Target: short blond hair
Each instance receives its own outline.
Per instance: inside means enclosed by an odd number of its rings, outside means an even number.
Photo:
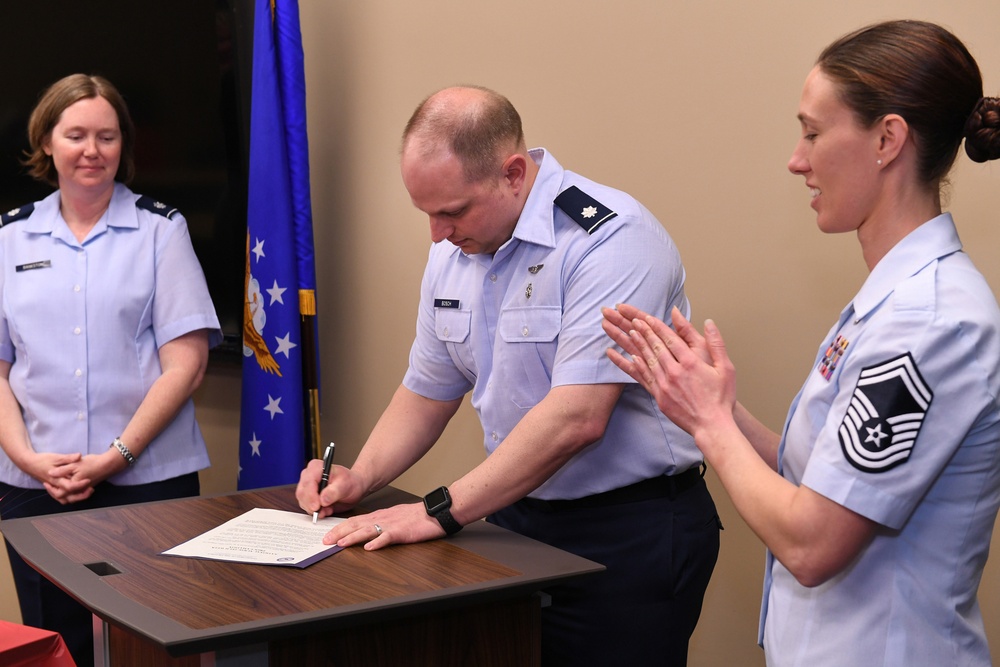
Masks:
[[[403,145],[411,138],[424,140],[430,148],[444,147],[460,160],[467,182],[477,182],[499,173],[501,166],[509,151],[522,149],[525,142],[521,119],[511,102],[501,94],[481,86],[466,85],[443,89],[431,95],[420,103],[408,121],[403,133]],[[477,92],[461,103],[455,101],[451,92]]]

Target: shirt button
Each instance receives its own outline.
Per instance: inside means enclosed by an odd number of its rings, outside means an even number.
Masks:
[[[79,285],[74,285],[73,290],[75,292],[80,292],[81,290],[81,286]]]
[[[78,335],[81,333],[81,329],[80,327],[76,327],[75,329],[74,327],[74,334]]]
[[[523,336],[527,336],[529,333],[529,328],[525,325],[522,329],[522,334]]]
[[[495,442],[497,442],[499,438],[498,439],[498,435],[494,430],[491,434],[491,439]]]
[[[76,369],[75,373],[74,373],[76,377],[81,377],[83,373],[81,369]]]
[[[444,327],[443,331],[443,335],[446,337],[450,335],[450,331],[449,327]]]
[[[492,273],[489,277],[490,281],[495,283],[496,281],[497,283],[497,275],[496,273]]]
[[[77,416],[77,420],[79,421],[83,421],[85,417],[84,413],[82,411],[78,411]]]

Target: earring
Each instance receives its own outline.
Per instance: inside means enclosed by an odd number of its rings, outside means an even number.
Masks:
[[[880,159],[878,159],[877,162],[877,164],[881,166],[883,163],[884,162]]]

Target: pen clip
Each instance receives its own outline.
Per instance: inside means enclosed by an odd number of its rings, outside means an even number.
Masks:
[[[328,482],[334,456],[335,444],[331,441],[326,450],[324,456],[323,469],[320,484],[320,490],[321,492]]]

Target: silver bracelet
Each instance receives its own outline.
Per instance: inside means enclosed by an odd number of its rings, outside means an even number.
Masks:
[[[116,448],[121,455],[127,462],[130,467],[136,464],[136,458],[122,441],[120,437],[116,437],[109,447]]]

